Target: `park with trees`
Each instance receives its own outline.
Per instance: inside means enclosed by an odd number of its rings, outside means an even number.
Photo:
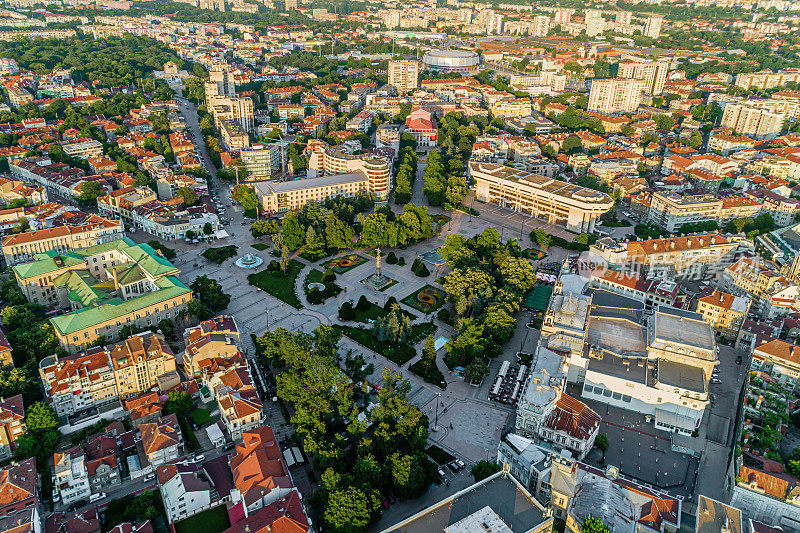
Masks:
[[[367,382],[357,383],[338,367],[337,345],[341,334],[331,327],[321,326],[311,334],[293,333],[280,329],[266,333],[255,340],[262,360],[281,369],[276,378],[278,396],[293,407],[292,421],[307,453],[312,457],[317,471],[321,472],[318,487],[311,500],[313,507],[319,510],[326,530],[341,532],[364,531],[379,518],[383,494],[390,492],[400,499],[411,499],[420,495],[437,479],[436,468],[425,453],[428,431],[428,418],[407,399],[411,386],[396,373],[387,370],[379,379],[380,391],[374,394]],[[370,402],[376,405],[369,411],[365,410]],[[367,413],[366,417],[358,418],[361,412]]]

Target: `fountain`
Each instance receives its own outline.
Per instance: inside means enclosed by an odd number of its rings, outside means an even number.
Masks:
[[[263,259],[259,256],[255,256],[249,253],[244,256],[239,258],[235,261],[235,265],[241,268],[254,268],[259,266],[263,263]]]

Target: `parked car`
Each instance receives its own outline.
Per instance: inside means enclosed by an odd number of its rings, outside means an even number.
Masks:
[[[151,474],[147,474],[143,479],[145,482],[153,480],[156,478],[156,474],[154,473],[149,473]]]
[[[440,477],[440,478],[444,479],[445,478],[445,474],[444,470],[440,467],[439,466],[438,470],[437,470]]]
[[[99,492],[101,493],[94,493],[90,495],[89,502],[92,503],[100,500],[106,497],[108,495],[104,492]]]

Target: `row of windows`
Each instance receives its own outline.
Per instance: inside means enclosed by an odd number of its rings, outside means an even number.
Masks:
[[[631,397],[628,395],[624,395],[599,386],[595,387],[591,385],[585,384],[584,387],[584,392],[588,393],[592,393],[606,397],[610,397],[616,400],[620,400],[627,403],[631,403]]]

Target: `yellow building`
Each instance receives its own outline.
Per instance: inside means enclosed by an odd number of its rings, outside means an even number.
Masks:
[[[739,330],[746,317],[750,304],[750,299],[746,297],[736,296],[716,289],[712,294],[701,298],[697,302],[697,312],[701,314],[704,320],[716,330],[725,335],[731,337],[738,335]]]
[[[178,279],[179,270],[147,244],[137,244],[127,238],[62,254],[51,252],[37,255],[34,262],[14,266],[12,270],[18,285],[30,302],[58,308],[63,314],[50,319],[60,343],[71,354],[100,339],[112,340],[118,337],[123,327],[133,325],[144,328],[155,325],[162,319],[171,320],[186,309],[192,297],[192,291]]]
[[[121,222],[114,220],[108,220],[94,214],[83,224],[76,226],[60,226],[16,234],[5,237],[2,244],[2,252],[7,265],[12,266],[22,262],[29,261],[37,254],[52,251],[61,253],[105,243],[122,238],[124,234]]]
[[[157,378],[162,375],[176,370],[176,362],[175,357],[162,335],[158,335],[151,332],[146,332],[131,337],[106,349],[109,358],[112,364],[118,395],[124,398],[135,396],[157,384]]]

